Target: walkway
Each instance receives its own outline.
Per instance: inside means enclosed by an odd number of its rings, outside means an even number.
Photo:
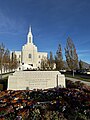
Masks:
[[[83,81],[75,78],[65,77],[67,80],[70,80],[74,82],[79,81],[88,85],[89,86],[90,86],[90,82]]]

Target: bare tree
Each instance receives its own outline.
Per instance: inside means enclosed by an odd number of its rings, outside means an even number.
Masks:
[[[57,70],[62,70],[64,66],[63,58],[62,53],[61,43],[60,45],[59,43],[58,49],[55,56],[56,69]]]
[[[66,60],[69,67],[73,72],[73,78],[74,76],[74,70],[78,69],[78,55],[77,55],[75,46],[71,38],[69,37],[68,36],[67,41],[65,51]]]
[[[42,57],[41,64],[41,70],[48,70],[49,68],[49,66],[48,59],[44,57],[43,59]]]
[[[5,47],[3,43],[1,44],[0,45],[0,65],[1,77],[2,80],[2,70],[4,70],[4,72],[7,72],[8,69],[16,69],[18,65],[17,59],[15,53],[13,57],[13,58],[10,59],[10,52],[7,48],[6,50]]]
[[[1,74],[1,78],[2,80],[2,75],[3,63],[3,58],[5,50],[5,45],[4,47],[3,42],[0,46],[0,66]]]
[[[6,48],[3,58],[3,60],[4,72],[6,71],[6,73],[9,68],[10,55],[10,51],[7,49]]]

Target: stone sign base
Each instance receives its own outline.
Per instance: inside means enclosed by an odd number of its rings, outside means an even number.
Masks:
[[[14,75],[10,75],[8,79],[8,88],[6,89],[11,90],[26,90],[41,89],[47,89],[57,87],[57,86],[66,87],[65,84],[65,77],[64,75],[60,75],[62,74],[58,71],[18,71],[14,73],[12,74]]]

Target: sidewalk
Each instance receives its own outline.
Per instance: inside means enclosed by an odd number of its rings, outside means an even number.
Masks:
[[[67,80],[70,80],[74,82],[79,81],[88,85],[89,86],[90,86],[90,82],[83,81],[75,78],[65,77]]]

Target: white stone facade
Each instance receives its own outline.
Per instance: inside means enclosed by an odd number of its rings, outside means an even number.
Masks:
[[[40,68],[41,66],[41,59],[42,59],[44,58],[42,57],[47,58],[47,53],[45,52],[38,52],[37,46],[35,45],[34,45],[33,41],[33,37],[31,29],[31,28],[30,26],[29,32],[27,36],[27,43],[23,46],[22,47],[22,51],[16,51],[14,52],[17,57],[18,62],[19,60],[20,66],[21,64],[25,65],[23,64],[27,65],[25,64],[32,66],[34,68]]]
[[[62,74],[58,71],[18,71],[16,72],[12,75],[9,76],[8,83],[8,88],[6,89],[11,90],[26,90],[28,88],[29,90],[38,89],[47,89],[57,87],[57,86],[66,87],[65,82],[65,77],[64,75],[60,75]]]

